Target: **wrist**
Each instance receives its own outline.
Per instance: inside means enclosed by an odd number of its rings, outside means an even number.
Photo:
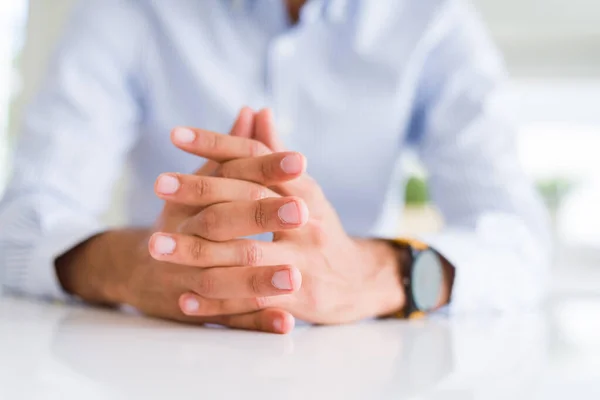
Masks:
[[[392,314],[404,308],[406,301],[406,297],[401,279],[402,264],[410,262],[410,255],[404,250],[398,248],[391,243],[385,240],[374,240],[365,240],[360,242],[367,255],[367,260],[366,264],[371,272],[367,281],[364,301],[368,304],[371,311],[369,316],[380,317]]]
[[[98,276],[98,265],[105,264],[104,260],[100,260],[96,259],[95,254],[105,255],[104,251],[99,250],[107,233],[102,233],[88,239],[74,247],[60,256],[55,261],[55,268],[58,279],[64,290],[71,295],[78,297],[86,301],[96,303],[109,304],[110,300],[105,294],[103,288],[105,284],[102,276]]]
[[[140,263],[145,245],[148,234],[147,230],[116,230],[106,232],[95,236],[76,246],[72,249],[56,259],[55,266],[58,278],[64,290],[70,294],[78,297],[87,302],[108,305],[114,305],[126,303],[129,296],[131,273],[134,267]]]

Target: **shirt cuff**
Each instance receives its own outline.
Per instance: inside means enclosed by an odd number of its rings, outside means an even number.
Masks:
[[[35,250],[30,260],[28,277],[24,284],[24,288],[28,293],[37,294],[55,299],[67,300],[69,297],[62,287],[58,279],[55,266],[55,260],[66,252],[79,244],[96,235],[105,231],[105,227],[95,223],[86,223],[82,221],[65,221],[61,226],[48,233],[44,241]]]
[[[67,210],[50,215],[46,214],[43,223],[36,217],[27,218],[27,213],[14,214],[3,228],[0,246],[3,253],[0,257],[0,264],[4,264],[3,286],[13,292],[61,300],[66,300],[70,298],[63,289],[58,279],[55,268],[55,261],[57,257],[96,234],[105,231],[105,227],[96,220],[79,215],[75,216]]]
[[[547,268],[543,255],[543,249],[527,247],[527,241],[522,238],[511,238],[499,241],[491,240],[479,232],[463,230],[449,230],[437,234],[419,238],[446,258],[456,269],[450,304],[448,310],[450,314],[503,312],[511,310],[520,310],[537,307],[544,298],[547,285]]]

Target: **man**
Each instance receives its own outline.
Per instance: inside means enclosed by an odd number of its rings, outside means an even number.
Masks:
[[[16,158],[15,173],[0,210],[1,280],[7,290],[51,297],[75,296],[89,302],[112,305],[129,304],[149,315],[183,321],[283,333],[291,331],[295,317],[319,324],[342,323],[403,312],[436,310],[449,304],[451,312],[503,311],[536,305],[542,297],[544,272],[549,259],[544,211],[518,165],[513,132],[498,98],[504,76],[502,62],[472,10],[460,0],[403,1],[325,0],[304,1],[250,0],[163,1],[137,0],[82,0],[56,54],[46,84],[28,113]],[[392,242],[398,223],[397,204],[385,197],[400,152],[414,144],[429,173],[432,196],[447,224],[442,232],[411,242]],[[130,227],[109,229],[98,221],[126,159],[132,164],[133,176],[129,192]],[[418,259],[441,267],[431,275],[415,274]],[[440,282],[424,306],[417,292],[436,279]],[[229,136],[213,132],[224,132],[238,114]]]

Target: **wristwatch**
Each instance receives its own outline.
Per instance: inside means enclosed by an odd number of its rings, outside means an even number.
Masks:
[[[397,239],[392,242],[399,248],[408,252],[409,256],[407,261],[400,266],[400,275],[406,298],[406,303],[404,308],[392,316],[396,318],[418,319],[435,310],[449,301],[449,295],[445,295],[445,288],[448,284],[448,279],[452,279],[446,269],[451,268],[439,254],[425,243],[411,239]]]

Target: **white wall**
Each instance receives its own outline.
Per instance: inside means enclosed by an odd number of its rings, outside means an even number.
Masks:
[[[22,80],[22,90],[15,102],[9,133],[14,136],[18,133],[24,109],[36,92],[45,74],[48,61],[62,33],[71,10],[78,0],[30,0],[27,30],[26,34],[27,38],[23,51],[21,64]],[[124,219],[123,200],[124,182],[120,181],[114,191],[113,205],[103,218],[105,223],[117,225]]]
[[[521,34],[548,35],[600,35],[600,26],[598,19],[600,15],[600,3],[596,0],[472,0],[486,18],[494,30],[506,35],[510,35],[515,32]]]
[[[505,54],[511,72],[516,76],[577,77],[600,77],[600,1],[596,0],[471,0],[478,8],[491,30],[493,35]]]
[[[26,40],[21,57],[22,89],[15,101],[15,105],[9,129],[9,133],[14,135],[18,131],[23,109],[37,89],[44,75],[50,54],[62,32],[70,11],[77,0],[30,0],[26,36]]]
[[[10,119],[10,113],[12,98],[15,92],[19,89],[18,84],[14,79],[17,74],[15,69],[14,60],[15,53],[21,44],[22,30],[25,22],[27,5],[27,0],[13,0],[9,1],[0,2],[0,196],[2,196],[3,190],[9,175],[8,161],[9,157],[9,145],[6,133]]]

